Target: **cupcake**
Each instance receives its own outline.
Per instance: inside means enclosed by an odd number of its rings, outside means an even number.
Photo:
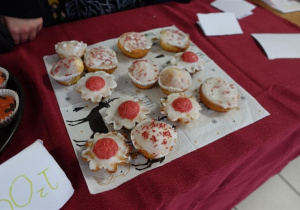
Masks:
[[[7,83],[9,79],[9,74],[7,70],[1,67],[0,68],[0,89],[2,89],[6,88]]]
[[[142,59],[144,60],[137,60],[133,62],[129,68],[128,75],[132,82],[137,88],[144,89],[148,89],[154,86],[154,85],[158,79],[159,73],[159,69],[157,65],[153,63],[146,59]]]
[[[116,55],[116,53],[111,49],[107,47],[99,46],[101,47],[96,47],[91,49],[87,51],[84,57],[84,63],[85,67],[89,72],[104,71],[109,74],[115,71],[116,67],[117,69],[118,61]]]
[[[14,91],[9,89],[0,89],[0,128],[9,125],[14,119],[16,115],[19,105],[19,98],[18,94]]]
[[[116,130],[120,130],[123,126],[124,127],[128,129],[131,129],[138,123],[145,119],[146,119],[147,115],[150,111],[149,110],[144,104],[142,100],[137,100],[130,96],[124,96],[110,103],[110,107],[106,109],[106,114],[107,114],[104,118],[105,122],[108,124],[113,124],[113,128]]]
[[[184,52],[180,52],[174,55],[170,62],[172,66],[173,65],[174,65],[187,71],[190,73],[195,73],[193,72],[199,71],[204,69],[204,60],[199,57],[196,53],[190,51],[186,51]]]
[[[186,50],[187,50],[190,45],[190,40],[189,35],[188,35],[181,31],[177,29],[165,29],[160,32],[160,44],[162,48],[163,49],[170,52],[182,52]]]
[[[118,165],[125,165],[129,163],[130,159],[129,153],[131,150],[130,146],[126,144],[126,140],[124,136],[116,132],[110,132],[106,134],[97,133],[94,138],[87,141],[86,145],[86,149],[82,151],[82,156],[84,161],[89,161],[89,166],[90,170],[94,171],[98,171],[104,168],[107,172],[112,173],[116,172]]]
[[[114,81],[114,76],[105,72],[101,71],[97,72],[91,73],[88,73],[78,81],[78,86],[77,84],[76,91],[80,93],[81,93],[81,98],[85,100],[90,100],[93,102],[100,102],[102,99],[111,95],[113,89],[117,87],[117,84],[115,80]]]
[[[60,42],[55,45],[55,50],[57,54],[60,58],[79,57],[83,57],[85,53],[87,48],[87,44],[85,43],[73,40],[71,41],[66,41]]]
[[[66,85],[70,85],[74,84],[80,79],[84,69],[84,66],[82,61],[81,58],[75,57],[71,57],[69,58],[65,58],[60,60],[56,63],[53,66],[50,72],[50,74],[54,80],[56,80],[59,84]]]
[[[191,78],[190,74],[186,71],[179,68],[175,66],[169,66],[165,68],[164,68],[160,74],[159,77],[158,81],[161,88],[165,94],[177,93],[186,91],[190,86],[192,81]]]
[[[151,40],[150,40],[142,33],[132,32],[128,32],[121,35],[118,40],[118,48],[127,56],[131,58],[141,58],[147,55],[151,48],[152,44]]]
[[[181,93],[174,93],[169,95],[165,98],[161,100],[162,110],[161,108],[161,113],[167,116],[169,121],[177,121],[186,124],[190,122],[195,119],[198,119],[200,113],[201,107],[194,97],[188,97]]]
[[[147,158],[152,159],[158,159],[166,156],[172,149],[175,145],[177,140],[177,132],[172,127],[172,126],[164,122],[158,121],[151,119],[146,119],[138,124],[131,132],[131,139],[134,146],[139,152]]]
[[[235,84],[229,83],[222,79],[223,78],[216,77],[212,77],[207,79],[203,82],[202,83],[200,87],[199,92],[200,99],[204,105],[211,109],[215,111],[221,112],[225,112],[230,110],[237,106],[238,104],[239,94],[237,88]]]

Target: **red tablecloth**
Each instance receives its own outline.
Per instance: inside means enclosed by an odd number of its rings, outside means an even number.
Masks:
[[[63,209],[189,209],[230,209],[247,196],[271,176],[277,173],[291,160],[300,154],[300,114],[299,109],[300,103],[300,59],[285,59],[269,60],[257,42],[251,37],[251,33],[300,33],[300,28],[280,18],[261,8],[256,8],[253,15],[243,18],[239,22],[244,33],[239,35],[212,37],[206,37],[196,23],[197,19],[196,13],[220,12],[210,5],[211,0],[197,1],[193,0],[187,4],[172,2],[140,8],[56,26],[43,29],[34,41],[18,46],[11,52],[0,56],[0,65],[14,74],[22,84],[25,94],[25,110],[20,126],[9,144],[0,156],[0,163],[4,162],[38,139],[42,139],[45,146],[65,172],[75,188],[75,192]],[[86,42],[88,45],[120,36],[123,32],[134,31],[143,31],[155,28],[174,25],[190,35],[192,41],[220,66],[227,73],[239,84],[247,90],[271,115],[251,125],[230,134],[213,143],[175,160],[170,163],[141,175],[115,189],[96,195],[90,194],[76,158],[42,59],[44,55],[50,55],[55,53],[54,46],[57,42],[64,40],[78,40]]]

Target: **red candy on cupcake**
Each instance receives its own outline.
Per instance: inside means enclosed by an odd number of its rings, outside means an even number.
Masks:
[[[182,53],[181,57],[183,61],[190,63],[193,63],[198,61],[198,57],[195,53],[190,51],[185,51],[187,52]]]
[[[135,99],[131,96],[125,96],[123,97],[115,100],[110,103],[110,107],[106,109],[106,114],[107,114],[104,118],[105,122],[108,124],[113,124],[113,126],[115,130],[119,130],[123,127],[128,128],[126,129],[131,129],[138,123],[145,119],[149,113],[149,109],[145,106],[143,101],[138,99]]]

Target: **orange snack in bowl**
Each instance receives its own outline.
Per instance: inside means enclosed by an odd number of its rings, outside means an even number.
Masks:
[[[9,116],[14,110],[16,106],[16,102],[14,98],[12,96],[4,95],[2,96],[0,96],[0,120],[2,120]]]

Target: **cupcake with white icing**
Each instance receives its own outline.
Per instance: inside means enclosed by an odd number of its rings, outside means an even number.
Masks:
[[[145,119],[150,112],[148,108],[145,106],[143,101],[138,99],[135,99],[131,96],[125,96],[115,100],[110,103],[110,107],[106,109],[106,114],[107,114],[104,118],[105,122],[108,124],[113,124],[113,128],[116,130],[120,130],[123,126],[124,127],[128,129],[131,129],[138,123]]]
[[[61,58],[77,57],[83,57],[85,53],[87,48],[87,44],[85,43],[74,40],[70,41],[66,41],[60,42],[55,45],[55,50],[58,56]]]
[[[65,85],[71,85],[76,83],[80,79],[84,69],[84,66],[82,61],[81,58],[77,57],[68,57],[70,58],[65,58],[60,60],[54,64],[50,72],[51,77],[55,80],[60,84]]]
[[[177,93],[186,91],[190,86],[192,81],[191,78],[190,74],[186,71],[179,68],[175,66],[168,66],[161,71],[158,81],[160,86],[162,90],[165,94]]]
[[[219,77],[212,77],[207,79],[203,82],[202,83],[200,87],[199,92],[200,99],[204,105],[213,110],[220,112],[225,112],[237,107],[239,98],[239,93],[236,85],[228,82]]]
[[[194,97],[193,96],[189,97],[181,93],[174,93],[169,95],[165,98],[161,100],[162,110],[161,108],[161,113],[166,115],[167,116],[169,121],[177,121],[186,124],[198,118],[200,114],[201,107]]]
[[[81,98],[85,100],[90,100],[93,102],[98,102],[102,101],[102,99],[111,95],[113,89],[117,87],[117,84],[115,80],[114,81],[114,76],[105,72],[101,71],[97,72],[91,73],[88,73],[78,81],[78,86],[76,87],[76,91],[80,93],[81,93]]]
[[[86,149],[82,151],[82,156],[84,161],[89,161],[89,166],[90,170],[95,171],[102,170],[100,169],[105,169],[107,172],[112,173],[116,172],[118,165],[125,165],[129,163],[130,159],[129,153],[131,150],[130,146],[125,142],[126,140],[124,136],[119,133],[115,132],[110,132],[106,134],[97,133],[94,138],[87,141],[86,145]]]
[[[173,148],[176,144],[177,140],[177,133],[175,129],[170,125],[166,123],[161,121],[157,121],[153,119],[146,119],[138,124],[131,132],[131,139],[134,146],[137,150],[147,158],[152,159],[158,159],[166,156]]]
[[[184,51],[186,52],[181,52],[174,55],[170,62],[172,66],[173,65],[174,65],[187,71],[190,73],[195,73],[193,72],[199,71],[204,69],[204,60],[201,58],[195,53],[191,51]]]
[[[150,50],[152,46],[152,41],[148,39],[145,35],[146,34],[135,32],[128,32],[123,34],[119,37],[117,46],[125,55],[131,58],[141,58],[147,55]]]
[[[157,65],[153,63],[146,59],[141,59],[143,60],[137,60],[133,62],[129,68],[128,73],[129,77],[134,85],[138,88],[143,89],[147,89],[151,88],[155,84],[158,79],[159,75],[159,69]]]
[[[111,49],[107,47],[99,46],[101,47],[96,47],[88,50],[85,55],[84,58],[84,63],[86,70],[90,72],[103,71],[110,74],[116,70],[118,63],[117,56],[116,58],[116,53]]]
[[[185,33],[180,30],[176,29],[165,29],[160,32],[160,44],[163,49],[167,51],[174,52],[182,52],[188,49],[190,45],[190,40],[189,35]]]

